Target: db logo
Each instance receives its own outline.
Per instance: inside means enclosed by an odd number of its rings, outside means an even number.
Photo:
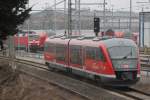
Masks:
[[[129,68],[129,65],[128,64],[124,64],[123,63],[122,68]]]

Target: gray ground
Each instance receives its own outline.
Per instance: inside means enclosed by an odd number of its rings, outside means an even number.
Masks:
[[[10,70],[7,63],[5,63],[2,61],[0,61],[0,100],[86,100],[76,95],[58,87],[54,85],[50,84],[49,83],[36,78],[30,76],[22,73],[16,72],[15,73]]]
[[[5,82],[5,84],[1,85],[0,94],[0,100],[69,100],[69,98],[73,98],[70,100],[85,100],[81,98],[68,92],[64,90],[59,90],[61,89],[56,86],[52,85],[46,82],[39,80],[27,75],[23,74],[19,74],[18,76],[17,74],[17,78],[16,76],[13,81],[9,82]]]
[[[148,76],[142,75],[140,80],[137,84],[132,86],[132,87],[136,89],[147,93],[148,94],[150,94],[150,76]]]

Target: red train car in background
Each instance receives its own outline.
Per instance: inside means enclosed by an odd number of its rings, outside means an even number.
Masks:
[[[15,48],[17,50],[27,50],[28,46],[28,32],[26,31],[19,31],[15,36],[14,34],[14,38]]]
[[[120,32],[115,32],[111,30],[106,31],[105,33],[103,32],[99,33],[99,36],[103,36],[101,37],[106,36],[111,37],[124,38],[133,40],[138,46],[139,42],[138,44],[139,40],[139,33],[137,32],[132,33]]]
[[[53,35],[57,35],[56,34],[54,31],[50,30],[48,31],[38,32],[38,34],[36,35],[30,35],[29,38],[30,42],[29,40],[29,46],[30,52],[35,52],[33,53],[42,52],[44,51],[44,45],[47,38]]]
[[[28,51],[28,47],[29,43],[30,39],[29,41],[30,35],[36,35],[37,33],[33,31],[19,31],[15,36],[14,34],[14,38],[15,48],[17,50],[23,50]]]
[[[35,35],[33,34],[29,36],[29,46],[30,52],[32,52],[36,53],[38,51],[43,51],[44,49],[44,45],[46,38],[47,40],[48,34],[46,32],[42,32],[40,33],[39,33]]]
[[[48,36],[55,35],[55,33],[51,31],[52,32],[47,33],[49,32],[39,32],[29,31],[29,34],[28,31],[21,31],[17,33],[14,37],[15,44],[16,50],[23,50],[32,52],[36,53],[38,51],[43,51],[44,49],[44,45],[45,41]]]
[[[15,46],[16,50],[27,50],[28,44],[28,36],[16,36],[15,34],[14,38],[15,42]]]

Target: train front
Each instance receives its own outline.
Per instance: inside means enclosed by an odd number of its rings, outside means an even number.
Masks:
[[[105,43],[108,53],[113,69],[116,77],[117,78],[107,79],[107,83],[112,84],[110,85],[123,86],[129,86],[134,84],[139,81],[140,77],[140,69],[139,54],[137,45],[131,40],[127,39],[116,39],[118,38],[114,39],[106,40]]]

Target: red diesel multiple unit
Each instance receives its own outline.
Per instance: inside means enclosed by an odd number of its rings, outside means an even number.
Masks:
[[[43,32],[35,35],[29,36],[33,38],[28,38],[30,39],[29,46],[31,52],[43,51],[44,49],[44,45],[45,41],[48,36],[47,33]]]
[[[100,81],[101,83],[106,85],[121,86],[129,86],[136,83],[140,78],[140,65],[137,46],[132,40],[120,38],[113,38],[109,39],[105,38],[88,38],[84,37],[76,38],[70,38],[64,37],[60,38],[54,37],[50,37],[52,38],[47,38],[46,43],[45,41],[44,57],[45,60],[47,65],[51,68],[55,68],[68,71],[77,74]]]
[[[21,32],[15,35],[14,37],[15,45],[16,49],[21,50],[26,50],[27,51],[29,47],[29,51],[33,52],[42,51],[43,51],[44,47],[44,44],[47,37],[47,33],[44,32],[40,33],[36,33],[31,31],[28,35],[28,32],[24,31],[25,32]]]
[[[15,48],[19,50],[27,50],[28,46],[28,35],[26,34],[18,34],[14,36],[14,38]]]
[[[44,51],[44,44],[46,40],[48,37],[49,36],[55,35],[55,32],[51,31],[47,32],[42,32],[35,35],[30,35],[29,40],[30,40],[29,44],[30,52],[32,52],[36,53],[38,51]]]
[[[31,37],[29,36],[35,35],[37,34],[33,31],[19,31],[15,36],[14,34],[14,38],[15,48],[19,50],[26,50],[27,52],[28,48],[29,42],[31,39],[30,40]]]

